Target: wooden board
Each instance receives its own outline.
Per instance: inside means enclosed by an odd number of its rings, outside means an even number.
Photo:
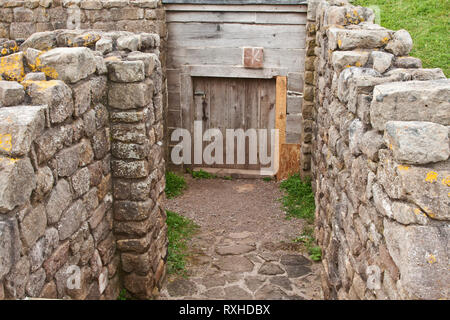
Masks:
[[[278,163],[280,168],[282,165],[283,159],[281,156],[282,145],[285,144],[286,138],[286,120],[287,98],[287,78],[282,76],[276,77],[276,96],[275,119],[275,129],[278,129],[279,133],[279,148]],[[279,170],[277,174],[277,179],[280,180]]]
[[[168,14],[166,19],[167,23],[176,22],[182,22],[186,23],[191,22],[207,23],[208,22],[221,23],[225,22],[230,23],[255,24],[279,24],[284,25],[288,24],[301,25],[306,25],[307,20],[305,13],[278,13],[276,14],[265,12],[205,12],[176,11]]]
[[[168,47],[248,47],[283,48],[298,49],[305,48],[306,38],[305,25],[276,25],[254,24],[214,23],[168,23],[169,40],[168,41]]]
[[[287,178],[291,175],[300,171],[300,144],[281,144],[280,153],[280,164],[279,169],[277,175],[277,180],[282,180]]]
[[[167,65],[169,69],[178,69],[184,65],[211,65],[234,66],[242,65],[242,48],[216,47],[203,47],[199,48],[189,47],[168,47]],[[302,73],[304,69],[304,65],[305,49],[276,49],[264,48],[264,68],[284,68],[292,72]]]
[[[236,5],[230,4],[224,5],[216,4],[218,5],[210,4],[166,4],[165,8],[167,12],[174,11],[205,11],[210,12],[214,11],[227,12],[247,12],[245,11],[254,12],[286,12],[290,13],[295,12],[300,12],[307,13],[307,4],[293,5],[259,5],[261,4]]]

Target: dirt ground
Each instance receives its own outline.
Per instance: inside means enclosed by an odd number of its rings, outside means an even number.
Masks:
[[[199,231],[189,243],[191,255],[188,261],[187,268],[188,278],[170,274],[161,293],[161,299],[322,299],[320,284],[320,276],[321,264],[309,260],[302,246],[291,241],[301,234],[303,221],[299,219],[287,220],[278,200],[282,195],[278,182],[272,181],[268,182],[261,179],[237,179],[233,180],[215,179],[194,179],[189,175],[185,175],[188,186],[183,195],[166,201],[166,209],[176,212],[195,221],[200,227]]]

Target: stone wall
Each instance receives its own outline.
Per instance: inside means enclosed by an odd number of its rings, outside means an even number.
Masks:
[[[122,286],[137,298],[151,298],[157,295],[164,276],[167,247],[165,212],[162,207],[164,192],[164,163],[162,148],[163,133],[162,68],[158,58],[160,40],[158,35],[145,33],[58,30],[34,34],[21,44],[11,40],[0,41],[3,50],[0,59],[0,136],[0,299],[20,299],[26,297],[89,299],[116,299]]]
[[[372,10],[351,6],[345,1],[316,1],[310,1],[308,13],[308,54],[306,66],[303,112],[304,122],[302,136],[303,176],[311,175],[316,198],[316,237],[323,250],[323,286],[325,297],[333,299],[438,299],[450,297],[450,272],[448,268],[448,244],[450,239],[449,214],[450,179],[449,140],[450,110],[450,82],[439,69],[422,69],[420,60],[408,55],[414,43],[406,30],[392,31],[373,24],[374,16]]]
[[[0,38],[16,40],[23,40],[37,32],[50,31],[59,29],[86,30],[90,29],[102,31],[127,31],[135,33],[151,33],[160,35],[160,52],[159,56],[163,69],[163,91],[164,123],[167,123],[167,96],[165,71],[166,65],[166,53],[167,31],[165,10],[161,0],[0,0]],[[169,152],[166,147],[165,153]]]

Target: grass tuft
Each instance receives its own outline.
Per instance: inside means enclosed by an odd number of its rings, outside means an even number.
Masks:
[[[167,210],[168,239],[169,241],[168,251],[167,268],[169,274],[178,274],[186,276],[186,257],[189,255],[187,251],[187,243],[197,231],[198,227],[193,221],[174,212]]]
[[[187,172],[191,174],[191,176],[195,179],[213,179],[217,178],[217,176],[208,172],[207,172],[202,169],[198,170],[199,171],[195,171],[188,169],[187,168]]]
[[[286,192],[286,193],[280,200],[283,206],[288,219],[293,217],[305,219],[309,223],[313,223],[314,221],[315,206],[314,197],[310,181],[309,180],[303,181],[302,180],[299,174],[295,174],[280,183],[280,188]]]
[[[167,198],[171,199],[182,194],[183,190],[186,189],[187,185],[185,180],[184,177],[178,175],[173,172],[169,171],[167,171],[165,176],[166,178],[166,185],[165,190]]]
[[[322,251],[320,247],[316,245],[316,241],[313,234],[313,226],[315,215],[315,203],[314,196],[310,180],[302,180],[299,174],[294,174],[280,184],[280,188],[285,191],[285,195],[280,199],[287,218],[300,218],[305,220],[306,224],[301,235],[292,241],[295,242],[299,242],[303,243],[309,254],[310,258],[314,261],[320,261],[322,257]]]
[[[410,55],[421,59],[423,63],[423,68],[441,68],[446,76],[450,77],[450,46],[450,0],[354,0],[352,5],[369,6],[374,5],[380,7],[381,26],[394,30],[405,29],[410,32],[414,45],[413,49]]]

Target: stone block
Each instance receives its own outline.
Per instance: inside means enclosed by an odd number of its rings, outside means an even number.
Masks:
[[[51,123],[60,123],[64,121],[73,114],[74,108],[71,89],[62,81],[58,80],[52,80],[50,81],[29,81],[22,83],[25,85],[27,94],[31,97],[32,103],[38,105],[48,105]]]
[[[144,81],[145,77],[145,66],[143,61],[136,60],[138,61],[113,61],[108,63],[107,65],[109,73],[109,79],[115,82],[126,82],[124,83]]]
[[[150,80],[146,80],[148,81],[133,83],[111,83],[109,87],[108,98],[109,106],[115,108],[124,110],[125,109],[131,109],[143,107],[147,106],[151,101],[153,94],[153,84]]]
[[[96,69],[94,55],[90,49],[83,47],[76,48],[59,48],[53,49],[44,53],[40,56],[40,70],[46,73],[46,75],[54,79],[58,79],[66,82],[73,83],[86,78],[97,70]]]
[[[16,106],[18,107],[0,108],[0,154],[5,154],[12,157],[27,155],[34,140],[43,132],[45,124],[45,113],[46,107],[40,106]]]
[[[428,121],[448,126],[450,123],[450,79],[444,80],[420,81],[398,82],[377,85],[374,90],[370,113],[371,123],[374,128],[380,131],[385,129],[386,122],[391,121]]]
[[[25,94],[23,86],[17,82],[9,81],[0,81],[0,107],[5,107],[17,105],[21,104],[23,102]]]
[[[444,161],[448,159],[450,155],[449,136],[449,130],[447,126],[429,122],[409,121],[388,121],[386,124],[385,137],[386,143],[393,152],[394,159],[399,163],[416,164],[423,164],[435,162]]]
[[[0,213],[4,213],[13,209],[17,206],[21,205],[28,201],[32,191],[36,188],[36,179],[34,171],[30,161],[28,158],[16,159],[0,157]]]
[[[449,235],[449,230],[440,230],[436,227],[410,225],[412,226],[404,226],[386,219],[384,221],[384,234],[389,252],[400,271],[400,281],[402,286],[406,291],[410,299],[436,299],[445,298],[449,290],[450,276],[448,269],[448,251],[446,246]]]

